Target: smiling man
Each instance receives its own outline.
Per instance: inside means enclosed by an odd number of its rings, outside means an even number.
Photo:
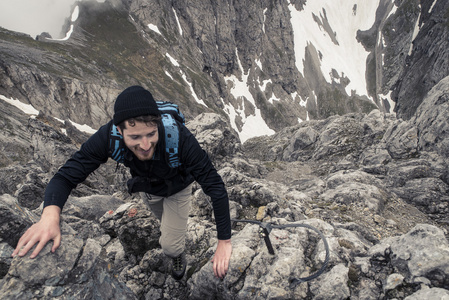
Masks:
[[[132,178],[127,182],[129,193],[139,193],[152,212],[160,221],[161,236],[159,241],[165,254],[173,260],[172,277],[178,280],[183,277],[186,269],[185,248],[185,239],[187,231],[187,223],[192,193],[192,182],[197,181],[203,190],[212,200],[217,229],[218,241],[217,247],[213,260],[213,270],[216,277],[223,278],[227,271],[232,250],[231,241],[231,230],[228,195],[221,177],[213,166],[206,152],[201,148],[196,139],[182,123],[176,122],[179,129],[179,166],[175,167],[169,164],[165,151],[165,139],[160,111],[150,92],[139,86],[133,86],[126,89],[117,97],[114,107],[114,117],[108,124],[104,125],[82,145],[80,150],[75,153],[59,170],[50,181],[45,192],[44,207],[40,221],[30,227],[20,239],[13,255],[24,256],[36,243],[37,245],[30,257],[35,258],[48,241],[53,240],[53,253],[59,247],[61,240],[59,220],[62,209],[72,190],[111,156],[109,145],[109,134],[113,125],[117,126],[119,132],[123,138],[124,146],[124,157],[123,164],[130,169]]]
[[[120,133],[123,137],[125,144],[130,151],[132,151],[137,158],[142,161],[150,160],[153,158],[158,140],[159,139],[158,132],[158,126],[150,121],[146,121],[145,118],[141,117],[139,122],[137,118],[132,121],[125,121],[127,126],[119,126],[118,129]],[[125,128],[128,128],[125,133],[124,134]]]

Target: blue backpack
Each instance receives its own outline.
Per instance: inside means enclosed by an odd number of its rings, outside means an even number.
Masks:
[[[163,127],[163,135],[165,138],[165,151],[167,160],[170,167],[173,168],[179,167],[181,164],[179,160],[179,152],[178,148],[179,144],[179,128],[176,120],[185,125],[185,117],[180,111],[178,105],[167,101],[156,101],[161,115]],[[124,163],[125,144],[124,144],[122,135],[119,132],[117,127],[113,123],[109,135],[109,154],[111,158],[119,163]]]

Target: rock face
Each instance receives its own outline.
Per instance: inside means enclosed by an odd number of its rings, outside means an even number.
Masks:
[[[394,90],[397,106],[396,110],[399,117],[406,119],[410,119],[423,100],[425,95],[442,79],[448,75],[449,69],[447,62],[449,57],[449,53],[442,49],[447,49],[449,45],[449,29],[447,25],[447,16],[445,13],[449,8],[449,3],[446,1],[421,1],[420,17],[417,24],[420,28],[418,35],[413,41],[411,50],[413,54],[406,58],[406,65]]]
[[[393,3],[387,0],[381,0],[376,15],[376,21],[372,28],[366,31],[358,31],[358,38],[371,53],[367,60],[367,77],[368,87],[372,96],[377,98],[379,107],[389,106],[392,112],[391,104],[383,101],[388,93],[392,91],[391,97],[396,103],[394,110],[399,118],[408,119],[412,118],[425,96],[440,80],[449,75],[448,56],[448,38],[449,32],[446,13],[449,7],[449,2],[441,0],[435,1],[430,0],[418,1],[401,1]]]
[[[122,189],[128,175],[122,168],[115,173],[115,165],[106,165],[75,190],[62,213],[62,244],[54,254],[50,242],[36,259],[10,257],[19,237],[29,225],[36,221],[41,211],[38,201],[24,191],[41,193],[50,175],[74,148],[72,139],[62,135],[41,118],[29,119],[29,125],[17,128],[30,133],[23,138],[33,140],[33,150],[24,155],[35,160],[16,162],[14,169],[26,177],[3,176],[0,204],[0,298],[5,299],[112,299],[430,299],[449,296],[449,244],[447,238],[447,220],[449,196],[448,153],[446,142],[449,89],[449,77],[445,77],[430,91],[412,119],[405,121],[376,110],[368,114],[357,113],[306,122],[282,130],[273,136],[254,138],[241,145],[224,118],[216,114],[203,114],[189,121],[187,125],[213,159],[226,184],[230,197],[232,218],[266,222],[280,226],[269,233],[275,254],[271,256],[260,234],[260,225],[237,222],[233,226],[233,249],[229,271],[224,280],[214,278],[211,262],[217,241],[211,206],[199,186],[194,186],[192,209],[189,220],[186,250],[188,265],[186,276],[179,282],[171,278],[169,262],[158,245],[159,223],[136,194],[131,196]],[[302,227],[282,227],[291,224],[306,224],[318,229],[325,237],[329,246],[329,262],[323,273],[313,280],[291,285],[292,280],[309,276],[322,267],[326,253],[323,240],[313,231]],[[10,165],[2,168],[2,174],[14,174]],[[44,155],[50,141],[53,146],[53,155]]]
[[[446,61],[448,57],[447,36],[448,32],[444,15],[448,5],[444,0],[380,1],[373,27],[365,31],[359,31],[357,38],[370,53],[367,60],[366,77],[370,99],[355,93],[348,94],[345,89],[351,79],[333,69],[331,83],[326,81],[321,66],[321,52],[311,43],[299,54],[295,52],[291,10],[303,11],[307,5],[304,1],[276,2],[266,1],[236,1],[231,4],[225,1],[217,1],[206,4],[202,0],[172,2],[131,0],[124,1],[110,0],[103,3],[87,2],[78,3],[80,13],[71,37],[67,42],[49,41],[42,37],[37,41],[25,35],[0,30],[0,94],[31,104],[44,114],[97,128],[112,116],[112,102],[120,91],[131,84],[139,84],[149,88],[158,99],[176,101],[190,119],[204,112],[226,113],[235,129],[242,130],[245,120],[256,117],[258,112],[269,128],[275,131],[298,123],[298,119],[324,119],[330,116],[348,113],[368,113],[375,108],[389,113],[395,109],[400,118],[410,119],[424,96],[436,83],[449,74]],[[336,39],[323,7],[324,17],[315,16],[316,27],[322,28],[324,34]],[[237,96],[232,93],[233,86],[231,78],[246,84],[251,95]],[[303,56],[303,69],[299,71],[294,63]],[[397,104],[386,101],[390,92]],[[202,105],[195,99],[202,99]]]

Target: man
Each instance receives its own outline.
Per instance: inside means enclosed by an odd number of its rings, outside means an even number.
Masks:
[[[217,229],[218,243],[213,260],[213,270],[216,277],[223,278],[227,271],[232,250],[231,241],[231,231],[228,196],[223,182],[204,150],[202,150],[196,139],[183,124],[179,123],[179,167],[169,166],[165,153],[160,112],[150,92],[139,86],[133,86],[124,90],[117,98],[115,103],[113,120],[103,126],[82,145],[80,149],[59,170],[50,181],[45,191],[44,206],[40,221],[30,227],[20,239],[12,256],[24,256],[37,243],[36,247],[29,258],[35,258],[48,241],[53,240],[53,253],[59,247],[61,240],[59,221],[62,209],[71,191],[111,156],[109,149],[109,134],[112,124],[116,125],[123,138],[125,146],[124,165],[130,168],[132,178],[128,182],[128,189],[130,193],[140,192],[144,201],[161,223],[161,231],[160,244],[165,254],[173,259],[172,275],[177,281],[184,276],[186,265],[184,250],[188,215],[190,207],[191,189],[192,182],[196,180],[201,186],[203,190],[212,200]]]

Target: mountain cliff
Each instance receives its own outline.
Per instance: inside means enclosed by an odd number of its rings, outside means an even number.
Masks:
[[[332,115],[353,112],[368,112],[376,108],[386,112],[396,111],[399,117],[410,118],[429,89],[447,74],[447,26],[444,15],[448,4],[444,1],[374,1],[367,5],[349,5],[347,0],[331,6],[324,1],[309,4],[304,1],[239,1],[231,3],[224,1],[211,2],[197,1],[134,1],[79,2],[74,5],[74,15],[65,24],[68,39],[54,40],[43,34],[35,38],[1,29],[1,59],[0,94],[32,105],[44,114],[97,128],[111,116],[113,101],[118,92],[127,86],[137,83],[149,88],[157,98],[177,102],[190,118],[202,112],[216,112],[227,117],[243,142],[253,136],[268,134],[309,119],[323,119]],[[434,35],[443,37],[435,42]]]

